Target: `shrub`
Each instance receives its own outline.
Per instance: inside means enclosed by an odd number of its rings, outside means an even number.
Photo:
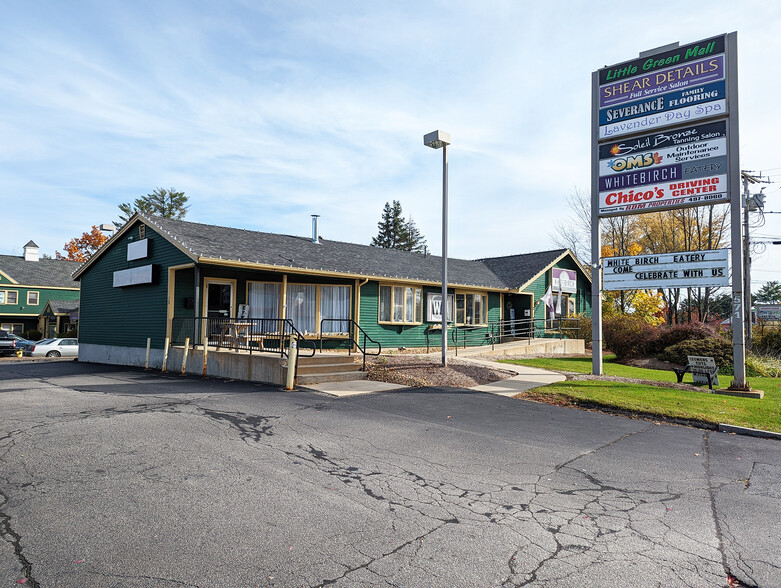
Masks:
[[[58,337],[63,338],[76,338],[77,336],[77,331],[75,330],[69,330],[69,331],[62,333],[59,334]]]
[[[41,331],[34,329],[29,330],[22,333],[22,337],[29,340],[33,341],[37,341],[43,339]]]
[[[614,353],[618,359],[640,357],[646,354],[653,345],[657,335],[657,330],[642,319],[629,315],[617,315],[604,319],[603,324],[603,339],[606,347]]]
[[[657,338],[649,352],[654,353],[658,353],[662,352],[669,347],[687,340],[703,340],[718,336],[715,328],[707,324],[695,321],[693,322],[664,327],[659,329]]]
[[[586,346],[590,346],[592,341],[592,321],[591,317],[584,314],[579,314],[573,317],[579,319],[579,325],[580,329],[579,333],[576,337],[584,340]]]
[[[761,355],[772,355],[777,357],[781,357],[781,329],[776,328],[774,329],[765,329],[760,332],[754,331],[752,334],[752,349]]]
[[[781,377],[781,361],[777,356],[757,355],[750,353],[746,360],[746,375],[752,377],[772,377],[776,378]]]
[[[658,359],[685,366],[688,362],[687,356],[692,355],[713,357],[722,374],[727,372],[720,369],[727,366],[731,369],[733,361],[732,354],[732,343],[721,337],[712,337],[708,339],[698,339],[686,340],[666,348],[663,352],[658,355]]]

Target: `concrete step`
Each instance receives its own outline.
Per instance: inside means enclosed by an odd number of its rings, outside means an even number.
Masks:
[[[359,371],[349,371],[345,372],[341,372],[318,374],[306,374],[298,375],[296,379],[297,384],[304,386],[311,384],[330,382],[340,382],[366,379],[366,373]]]
[[[323,374],[356,371],[361,371],[361,364],[350,362],[308,364],[301,362],[298,366],[298,374],[302,375],[307,374]]]
[[[323,354],[317,353],[311,357],[299,357],[299,365],[335,364],[340,363],[347,364],[354,363],[356,358],[361,356],[357,355],[335,354]]]

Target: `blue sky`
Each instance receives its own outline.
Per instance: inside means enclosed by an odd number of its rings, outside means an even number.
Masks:
[[[441,250],[441,153],[424,147],[421,136],[435,128],[451,132],[449,252],[454,257],[474,258],[550,249],[553,223],[567,214],[566,198],[574,189],[589,190],[590,90],[592,70],[635,57],[638,52],[679,40],[683,44],[734,30],[739,34],[741,168],[781,174],[781,155],[777,149],[781,7],[769,2],[654,3],[650,5],[594,2],[310,2],[101,1],[35,2],[5,1],[0,26],[0,217],[4,221],[0,253],[19,254],[29,238],[50,254],[92,226],[117,219],[117,205],[161,187],[175,187],[190,196],[188,220],[297,235],[310,234],[310,214],[319,214],[323,237],[369,244],[385,202],[400,199],[405,215],[413,217],[435,254]],[[781,278],[781,247],[770,248],[754,260],[754,284]],[[767,215],[769,221],[756,234],[781,238],[781,215]],[[781,210],[781,184],[768,185],[767,210]]]

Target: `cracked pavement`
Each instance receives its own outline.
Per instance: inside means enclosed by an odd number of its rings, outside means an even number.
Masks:
[[[781,445],[777,442],[591,413],[455,389],[410,390],[342,399],[305,392],[286,392],[267,386],[72,362],[0,365],[0,585],[55,586],[428,586],[679,586],[781,586],[780,527],[781,493]]]

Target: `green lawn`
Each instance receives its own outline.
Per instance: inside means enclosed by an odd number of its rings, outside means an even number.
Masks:
[[[749,378],[751,388],[765,391],[764,399],[752,399],[710,394],[705,386],[703,392],[687,391],[637,384],[606,381],[587,380],[562,382],[531,390],[526,394],[531,398],[543,401],[569,405],[576,404],[597,406],[671,418],[679,418],[716,424],[724,423],[772,431],[781,432],[781,378]],[[557,371],[591,373],[591,358],[534,358],[519,360],[502,360],[507,363],[513,363]],[[614,362],[614,356],[605,356],[604,374],[609,375],[667,382],[676,382],[674,372],[629,367]],[[731,381],[731,376],[720,375],[721,387],[727,387]],[[690,382],[691,375],[687,375],[685,381]]]

